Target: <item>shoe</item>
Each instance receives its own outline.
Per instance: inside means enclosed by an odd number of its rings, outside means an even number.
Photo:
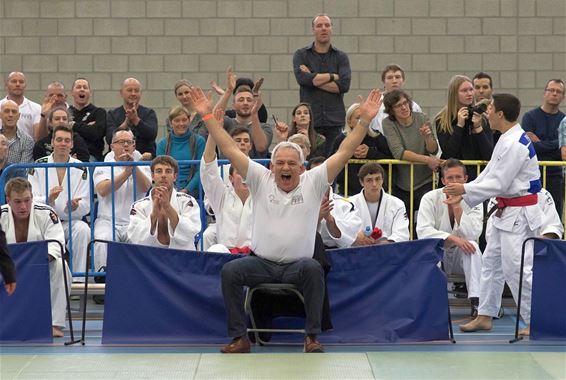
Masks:
[[[60,337],[64,337],[64,334],[61,328],[57,326],[52,326],[52,333],[53,337],[60,338]]]
[[[482,315],[478,315],[478,317],[472,321],[466,324],[458,326],[462,332],[473,332],[483,330],[491,330],[492,324],[491,317]]]
[[[471,297],[470,299],[471,309],[471,313],[470,315],[473,321],[478,315],[479,298],[477,297]]]
[[[315,337],[313,338],[312,338],[308,336],[306,338],[305,336],[304,348],[304,352],[307,353],[324,353],[324,351],[323,347],[320,343]]]
[[[518,334],[520,336],[530,336],[530,325],[528,325],[528,326],[522,329],[519,329]]]
[[[223,347],[220,351],[223,353],[250,353],[251,345],[249,340],[246,335],[240,337],[234,338],[231,343]]]
[[[105,300],[105,296],[103,295],[94,295],[93,298],[93,300],[95,304],[104,305]]]

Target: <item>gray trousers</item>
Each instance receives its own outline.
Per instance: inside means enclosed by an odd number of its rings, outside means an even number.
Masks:
[[[324,282],[324,272],[320,264],[312,258],[304,258],[292,263],[281,264],[254,256],[248,256],[228,262],[224,265],[221,272],[223,297],[227,314],[228,332],[229,337],[239,337],[247,334],[247,321],[244,308],[244,286],[253,287],[262,283],[289,283],[295,285],[303,294],[305,301],[305,311],[306,317],[305,330],[307,334],[319,334],[321,330],[321,315],[325,289]]]

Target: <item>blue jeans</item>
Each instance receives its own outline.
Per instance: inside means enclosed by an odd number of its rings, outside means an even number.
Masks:
[[[228,333],[229,337],[239,337],[247,334],[247,321],[244,308],[244,286],[253,287],[262,283],[289,283],[295,285],[303,294],[305,301],[305,311],[306,317],[305,330],[307,334],[319,334],[321,330],[321,319],[325,288],[324,277],[324,272],[320,264],[312,258],[303,258],[295,262],[282,264],[271,261],[255,256],[247,256],[229,262],[224,265],[221,272],[223,297],[227,314]]]

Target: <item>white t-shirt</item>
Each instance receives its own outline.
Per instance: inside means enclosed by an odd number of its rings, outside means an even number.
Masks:
[[[250,159],[246,181],[254,200],[253,209],[254,217],[252,231],[252,249],[256,255],[269,260],[281,263],[290,263],[300,259],[313,257],[318,218],[321,201],[329,185],[326,163],[304,173],[300,177],[299,185],[293,191],[286,193],[277,187],[274,176],[270,170]]]
[[[19,106],[20,117],[17,123],[18,129],[33,138],[34,137],[33,130],[33,125],[40,122],[41,114],[41,105],[30,100],[24,97],[24,101]],[[0,100],[0,107],[7,100],[7,96],[6,98]],[[0,119],[0,129],[2,125],[2,121]]]

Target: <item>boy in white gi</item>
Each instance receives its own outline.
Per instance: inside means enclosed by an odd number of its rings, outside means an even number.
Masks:
[[[112,168],[107,166],[96,167],[93,176],[93,181],[98,197],[98,213],[94,227],[94,239],[124,242],[128,242],[127,233],[129,222],[129,208],[122,205],[130,205],[137,200],[144,197],[151,186],[151,173],[148,166],[132,166],[114,167],[114,183],[112,187]],[[127,162],[138,161],[141,155],[135,156],[135,140],[131,129],[116,129],[113,133],[111,147],[112,154],[106,155],[105,162]],[[105,243],[96,243],[94,260],[96,271],[106,264],[107,248]],[[114,216],[112,212],[112,199],[114,199]]]
[[[319,213],[319,224],[318,231],[321,235],[325,248],[347,248],[351,247],[356,238],[358,232],[362,227],[362,222],[356,211],[355,205],[340,195],[334,193],[330,185],[322,201]],[[327,159],[321,156],[313,157],[309,162],[309,171],[320,165]]]
[[[355,128],[342,143],[338,151],[318,167],[305,173],[303,152],[295,143],[281,142],[273,150],[270,169],[256,163],[243,154],[212,114],[212,96],[206,97],[200,88],[194,86],[191,90],[191,98],[194,108],[202,117],[210,134],[231,163],[246,181],[254,201],[254,217],[252,231],[252,250],[254,254],[226,263],[222,270],[222,288],[227,314],[229,335],[234,339],[220,351],[224,353],[250,353],[250,343],[247,337],[246,319],[243,302],[243,286],[254,286],[260,283],[271,282],[291,283],[296,285],[304,294],[306,321],[305,327],[306,333],[304,345],[305,352],[323,352],[322,346],[316,338],[321,331],[321,318],[324,295],[324,272],[322,267],[313,257],[317,225],[321,201],[329,185],[341,170],[366,135],[369,122],[377,113],[381,103],[379,90],[373,90],[361,107],[360,128]]]
[[[405,241],[409,241],[409,223],[404,203],[398,198],[385,192],[383,188],[384,169],[378,163],[366,163],[360,169],[358,173],[359,181],[363,188],[361,192],[351,197],[350,200],[354,205],[357,212],[362,221],[362,227],[358,231],[356,239],[353,245],[357,245],[361,246]],[[382,230],[382,238],[376,239],[366,234],[366,229],[372,231],[376,227]]]
[[[464,202],[447,205],[443,202],[448,198],[441,189],[436,189],[425,194],[422,199],[417,219],[417,233],[420,238],[436,238],[445,240],[445,246],[443,262],[446,273],[458,272],[457,268],[463,268],[468,294],[472,309],[472,317],[476,318],[478,311],[481,273],[482,265],[482,254],[477,243],[483,228],[483,205],[479,205],[471,208]],[[466,168],[459,160],[451,158],[445,161],[441,167],[442,173],[442,182],[445,186],[451,183],[465,184],[468,179]]]
[[[247,186],[243,181],[242,177],[233,166],[229,166],[228,173],[228,178],[231,184],[226,184],[220,176],[216,154],[216,144],[213,137],[209,135],[200,165],[201,182],[205,193],[216,218],[216,235],[217,243],[209,247],[207,251],[227,253],[249,253],[251,243],[252,221],[252,200]],[[223,112],[218,112],[217,117],[218,122],[223,122]]]
[[[6,234],[6,239],[9,244],[32,241],[58,240],[64,248],[65,241],[63,229],[58,216],[51,207],[34,201],[32,194],[32,186],[28,180],[19,177],[9,180],[5,188],[7,204],[3,205],[0,210],[0,221],[2,229]],[[61,249],[57,243],[49,243],[47,252],[49,260],[50,283],[52,314],[52,332],[54,337],[63,337],[63,329],[65,325],[65,314],[67,303],[64,280]],[[66,265],[68,282],[72,277]]]
[[[532,143],[517,121],[521,107],[519,99],[510,94],[494,94],[492,101],[487,110],[487,115],[491,128],[503,133],[494,149],[491,160],[481,174],[473,181],[467,184],[453,183],[446,185],[443,192],[451,197],[444,202],[448,204],[457,204],[463,200],[471,208],[492,197],[497,197],[497,211],[490,216],[491,223],[487,235],[487,246],[484,252],[480,288],[480,301],[478,318],[459,327],[465,332],[492,329],[492,318],[498,316],[503,288],[503,281],[493,280],[502,278],[508,283],[516,303],[518,300],[519,280],[522,244],[525,239],[536,236],[543,221],[542,213],[538,205],[538,194],[541,189],[540,174],[536,154]],[[526,324],[530,323],[531,288],[532,274],[532,255],[525,255],[525,260],[521,306],[521,315]]]
[[[198,203],[192,196],[175,190],[175,185],[179,169],[176,160],[168,156],[157,156],[151,163],[151,174],[154,185],[149,195],[132,204],[130,212],[130,220],[128,228],[128,237],[132,243],[161,247],[165,247],[188,250],[195,250],[194,240],[196,234],[201,230],[200,209]]]
[[[81,272],[85,271],[87,248],[91,235],[90,227],[81,219],[90,212],[90,200],[89,173],[88,169],[83,167],[61,168],[52,167],[48,169],[31,169],[27,178],[32,185],[34,200],[36,202],[49,204],[55,211],[61,220],[67,240],[72,233],[72,245],[70,249],[72,253],[72,272]],[[72,157],[70,153],[73,146],[73,132],[68,126],[62,125],[54,128],[52,139],[53,154],[35,161],[39,163],[80,163],[81,161]],[[84,277],[75,277],[73,281],[84,282]],[[70,175],[70,189],[68,177]],[[46,194],[46,185],[49,189]]]

